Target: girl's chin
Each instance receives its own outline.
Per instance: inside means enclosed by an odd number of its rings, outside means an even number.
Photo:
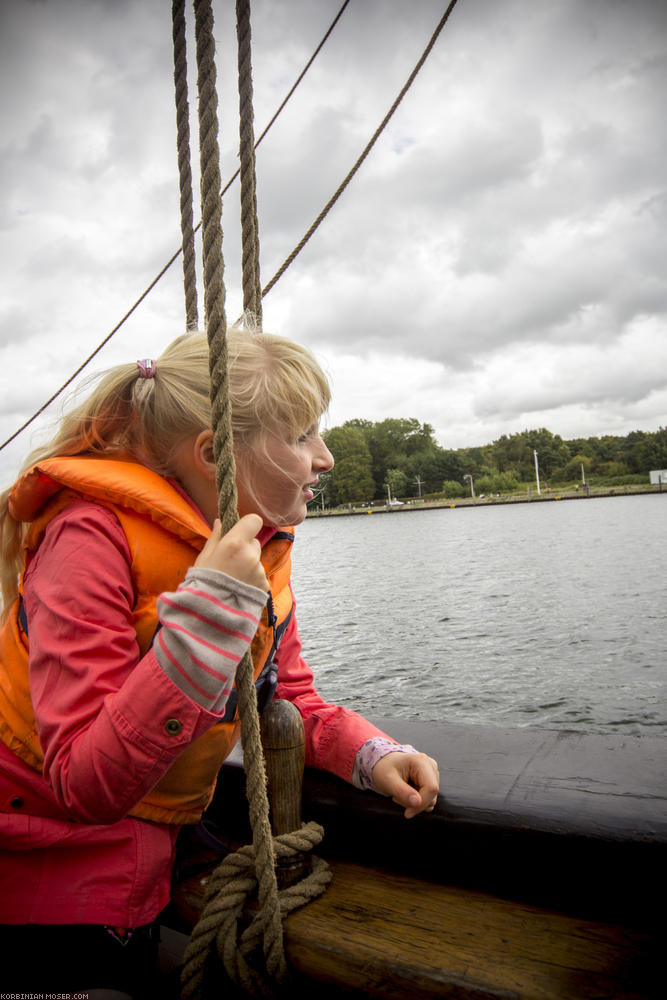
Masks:
[[[300,524],[305,520],[307,513],[308,491],[303,491],[298,498],[292,498],[292,505],[289,509],[277,510],[270,510],[271,505],[267,503],[266,508],[257,503],[238,504],[238,510],[239,516],[249,513],[255,513],[260,515],[265,525],[280,528]]]
[[[307,512],[307,508],[305,504],[296,506],[290,511],[284,514],[271,517],[266,514],[261,515],[266,525],[270,525],[277,528],[293,526],[300,524],[306,519]]]
[[[283,523],[286,525],[297,525],[302,523],[306,519],[307,511],[305,503],[301,509],[295,509],[292,513]]]
[[[291,525],[301,524],[306,518],[307,512],[307,502],[305,498],[301,503],[295,505],[293,509],[288,516],[289,520],[285,522]]]

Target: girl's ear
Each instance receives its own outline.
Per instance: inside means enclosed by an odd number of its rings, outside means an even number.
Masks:
[[[194,441],[193,456],[196,469],[209,481],[215,483],[216,479],[216,467],[213,443],[213,432],[210,428],[200,432]]]

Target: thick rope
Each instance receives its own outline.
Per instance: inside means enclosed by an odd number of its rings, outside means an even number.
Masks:
[[[182,986],[182,1000],[193,1000],[202,994],[210,957],[217,955],[228,979],[254,997],[279,997],[289,993],[289,981],[287,977],[278,982],[258,971],[256,959],[265,930],[263,912],[257,911],[241,932],[244,911],[257,886],[254,849],[249,845],[232,854],[228,855],[210,875],[206,889],[204,907],[186,950]],[[279,891],[279,905],[282,918],[324,892],[331,880],[332,875],[328,865],[321,859],[312,857],[313,868],[310,875],[295,885]],[[310,850],[320,842],[324,831],[317,823],[308,823],[298,831],[276,837],[273,842],[276,856],[284,860]]]
[[[250,0],[236,0],[236,15],[237,23],[240,150],[240,180],[243,302],[244,313],[253,313],[258,329],[262,328],[262,303],[259,258],[259,232],[256,193],[255,145],[253,119],[253,90],[251,58]]]
[[[198,316],[193,219],[193,199],[190,146],[189,111],[187,80],[185,6],[185,0],[172,0],[172,29],[174,56],[174,76],[177,130],[177,144],[179,179],[181,224],[186,321],[186,328],[189,332],[198,328]]]
[[[198,73],[201,183],[204,262],[204,293],[206,324],[210,355],[211,395],[220,519],[224,533],[237,521],[237,497],[231,427],[231,410],[228,387],[226,327],[223,274],[220,184],[216,79],[213,33],[213,18],[210,0],[195,0],[195,23]],[[247,652],[237,670],[236,683],[254,852],[257,867],[258,893],[264,933],[264,957],[268,974],[277,981],[285,978],[286,970],[266,784],[266,775],[261,745],[258,710],[251,655]]]
[[[224,271],[222,244],[221,212],[216,77],[213,35],[213,19],[210,0],[194,0],[199,102],[199,135],[200,153],[205,322],[210,353],[211,395],[220,519],[224,533],[237,521],[236,502],[235,466],[231,436],[231,410],[228,387]]]
[[[396,110],[400,104],[429,55],[437,39],[456,4],[457,0],[451,0],[420,58],[394,102],[354,165],[346,177],[295,248],[264,288],[262,292],[263,297],[268,293],[302,250],[344,191],[363,163]]]

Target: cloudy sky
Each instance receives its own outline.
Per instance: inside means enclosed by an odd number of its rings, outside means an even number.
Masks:
[[[459,0],[429,60],[357,177],[298,259],[264,300],[264,329],[288,334],[310,346],[331,375],[335,392],[328,425],[354,418],[414,417],[433,426],[440,445],[450,448],[480,444],[528,428],[544,426],[566,438],[656,429],[667,422],[667,113],[667,2],[656,0]],[[0,0],[0,233],[0,442],[4,440],[45,401],[112,329],[177,248],[180,241],[170,11],[168,0]],[[445,0],[351,0],[332,37],[257,154],[262,281],[274,274],[351,167],[404,83],[445,9]],[[335,16],[343,0],[255,0],[252,13],[256,135],[261,131]],[[180,259],[89,369],[158,353],[185,325]],[[217,0],[215,10],[223,179],[235,171],[238,143],[234,4]],[[223,219],[228,319],[241,312],[238,188],[235,184],[225,199]],[[44,417],[0,453],[1,482],[6,482],[46,429]],[[191,110],[196,111],[194,44],[189,48]],[[47,413],[57,420],[60,400]]]

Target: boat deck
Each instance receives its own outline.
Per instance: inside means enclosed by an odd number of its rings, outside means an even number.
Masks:
[[[390,997],[399,1000],[446,997],[456,1000],[604,1000],[662,1000],[665,988],[658,976],[658,953],[664,933],[663,899],[667,821],[665,774],[666,739],[457,725],[445,726],[374,718],[379,727],[433,755],[440,761],[442,788],[435,812],[407,821],[389,800],[359,791],[327,773],[306,769],[303,788],[303,818],[323,824],[326,836],[316,851],[330,862],[335,877],[325,893],[285,920],[285,947],[296,990],[316,989],[319,1000],[340,997]],[[232,847],[250,841],[242,760],[237,750],[225,765],[208,818]],[[195,923],[202,908],[205,873],[196,868],[177,888],[175,925],[185,931]]]

